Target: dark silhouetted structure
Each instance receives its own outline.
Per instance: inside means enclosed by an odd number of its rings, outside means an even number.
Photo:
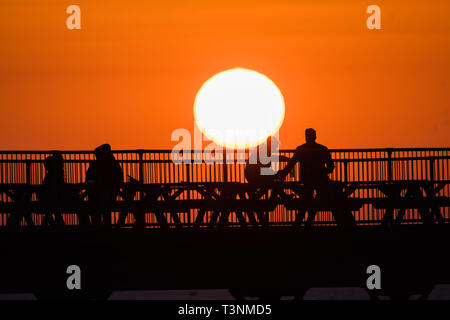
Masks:
[[[20,185],[13,189],[15,190],[9,190],[5,192],[11,200],[15,203],[16,207],[15,211],[10,216],[7,222],[6,226],[9,228],[16,228],[20,227],[21,222],[23,218],[24,218],[28,226],[32,227],[35,225],[31,215],[30,209],[29,211],[28,206],[32,194],[26,185]]]
[[[302,297],[309,288],[325,286],[366,287],[367,266],[377,264],[382,271],[382,290],[371,291],[371,296],[388,295],[394,298],[405,298],[413,294],[427,295],[434,284],[450,283],[449,262],[445,254],[450,237],[450,148],[354,149],[330,150],[332,158],[325,147],[315,149],[314,133],[309,131],[306,144],[298,150],[280,150],[279,154],[289,156],[284,162],[290,165],[276,176],[285,177],[298,160],[302,169],[283,182],[259,183],[244,183],[247,150],[235,150],[237,157],[233,164],[205,165],[207,161],[173,164],[170,150],[126,150],[113,152],[120,160],[120,167],[107,144],[96,149],[96,160],[92,162],[92,151],[64,151],[64,174],[59,157],[47,158],[48,151],[0,151],[0,250],[2,257],[0,268],[0,292],[32,292],[39,298],[105,298],[114,290],[152,290],[202,288],[206,289],[229,288],[234,297],[256,297],[273,299],[282,296]],[[73,264],[81,267],[82,290],[69,290],[66,285],[68,266]],[[66,226],[60,230],[50,230],[43,223],[42,214],[50,213],[51,219],[56,219],[55,208],[61,211]],[[82,228],[84,218],[94,211],[93,222],[112,222],[115,228]],[[308,230],[297,224],[301,212],[315,225]],[[109,212],[122,213],[117,220],[108,218]],[[129,182],[122,183],[122,169],[130,177]],[[45,182],[41,184],[44,160],[46,171]],[[340,228],[353,223],[353,213],[355,228]],[[228,180],[222,169],[228,166]],[[86,182],[85,167],[90,164]],[[135,219],[125,220],[130,212]],[[324,185],[318,192],[313,188]]]
[[[110,206],[115,200],[120,191],[120,188],[123,181],[123,172],[121,167],[113,155],[109,144],[103,144],[94,150],[96,160],[91,163],[86,173],[87,192],[90,205],[93,211],[92,220],[92,224],[99,224],[103,223],[108,225],[111,223],[110,212]]]

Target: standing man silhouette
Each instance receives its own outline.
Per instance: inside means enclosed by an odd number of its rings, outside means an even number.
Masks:
[[[314,190],[320,199],[329,199],[338,195],[332,187],[328,175],[333,172],[335,166],[328,148],[320,144],[316,143],[316,131],[311,128],[305,129],[305,137],[306,143],[296,148],[294,155],[288,162],[285,168],[278,173],[278,179],[283,180],[298,162],[300,162],[300,182],[304,184],[303,194],[304,200],[311,201],[314,197]],[[308,219],[305,225],[310,226],[314,220],[316,212],[311,206],[308,210]],[[333,212],[336,221],[341,222],[344,214],[339,210]],[[302,220],[305,210],[303,210],[303,215],[297,218],[297,223]],[[344,215],[348,218],[348,215]]]
[[[297,162],[300,162],[300,182],[306,185],[316,186],[328,183],[330,181],[328,174],[332,173],[334,169],[334,165],[328,148],[320,144],[316,143],[316,131],[311,128],[305,129],[305,137],[306,143],[296,148],[294,155],[289,161],[285,168],[278,173],[280,179],[284,180],[287,174],[290,172]]]

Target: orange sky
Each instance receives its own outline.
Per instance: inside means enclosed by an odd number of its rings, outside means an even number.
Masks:
[[[216,73],[237,66],[254,69],[270,77],[282,91],[286,104],[285,120],[280,132],[281,148],[291,148],[303,142],[304,127],[314,127],[318,132],[318,141],[332,148],[373,147],[412,147],[449,146],[450,126],[450,1],[289,1],[285,0],[169,1],[95,1],[3,0],[0,4],[0,137],[0,149],[91,149],[104,142],[109,142],[114,149],[157,148],[171,148],[177,143],[169,141],[172,131],[177,128],[193,129],[193,102],[197,91],[204,81]],[[66,7],[71,4],[80,5],[82,13],[82,29],[71,31],[66,28]],[[382,30],[366,30],[366,6],[377,3],[381,8]]]

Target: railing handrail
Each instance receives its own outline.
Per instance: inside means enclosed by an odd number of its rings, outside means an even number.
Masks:
[[[416,160],[429,160],[436,159],[434,160],[450,159],[450,155],[446,156],[428,156],[406,157],[396,157],[390,158],[386,157],[380,158],[355,158],[333,159],[334,162],[375,162],[386,161],[384,162],[393,161]],[[122,163],[172,163],[172,160],[168,159],[148,159],[138,160],[124,159],[120,159],[119,162]],[[29,162],[38,163],[42,163],[46,160],[42,159],[0,159],[0,163],[24,163]],[[81,160],[67,159],[63,162],[70,163],[84,163],[90,160]],[[235,163],[244,163],[246,159],[235,159]],[[286,162],[289,160],[280,160],[277,162]],[[195,159],[192,159],[194,165],[195,163]],[[181,162],[178,164],[185,164],[185,162]]]

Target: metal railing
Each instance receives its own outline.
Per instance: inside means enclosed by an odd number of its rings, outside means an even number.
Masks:
[[[450,148],[380,148],[378,149],[340,149],[330,150],[335,164],[335,171],[329,176],[332,180],[350,183],[406,181],[411,180],[437,182],[450,180]],[[244,171],[248,157],[248,150],[232,151],[226,154],[227,164],[223,163],[223,154],[215,155],[216,162],[211,163],[211,159],[200,151],[189,151],[191,161],[176,164],[172,160],[171,150],[125,150],[113,152],[123,169],[125,177],[128,175],[145,184],[160,183],[231,182],[245,182]],[[52,154],[52,151],[0,151],[0,184],[41,184],[45,176],[44,159]],[[85,179],[85,173],[94,156],[92,151],[60,151],[64,159],[65,183],[82,183]],[[355,215],[355,219],[360,222],[378,220],[384,214],[370,205],[364,205]],[[384,197],[377,188],[361,188],[354,191],[350,197],[365,199]],[[271,214],[271,220],[283,222],[292,219],[292,211],[277,207]],[[317,215],[316,220],[324,222],[332,220],[330,212],[324,212]],[[300,172],[298,163],[293,173],[287,177],[288,181],[298,181]],[[417,209],[407,209],[406,217],[412,221],[417,220]],[[447,183],[437,195],[450,198],[450,187]],[[280,150],[280,156],[292,157],[295,150]],[[450,219],[449,207],[440,208],[445,219]],[[0,213],[0,226],[5,224],[7,214]],[[195,200],[197,194],[188,192],[184,197]],[[0,193],[0,201],[12,201],[5,195]],[[280,162],[280,168],[284,167],[285,162]]]

